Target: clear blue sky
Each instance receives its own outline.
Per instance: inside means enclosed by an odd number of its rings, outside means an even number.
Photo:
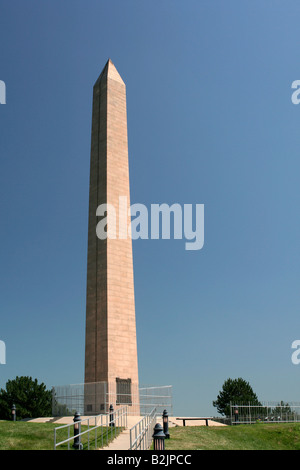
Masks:
[[[133,244],[140,383],[152,385],[173,385],[174,413],[190,415],[217,414],[212,403],[227,378],[241,377],[250,382],[260,400],[299,401],[300,367],[291,363],[291,342],[300,338],[300,222],[299,218],[300,130],[300,107],[291,103],[291,83],[300,78],[299,45],[299,1],[273,1],[136,0],[84,0],[0,1],[0,79],[6,82],[8,104],[0,106],[0,186],[1,190],[0,297],[1,318],[0,339],[7,344],[7,364],[0,366],[0,387],[17,375],[30,375],[48,386],[83,382],[88,201],[92,87],[109,57],[115,64],[127,87],[131,201],[148,205],[154,203],[205,204],[205,244],[201,251],[185,251],[183,240],[137,240]]]

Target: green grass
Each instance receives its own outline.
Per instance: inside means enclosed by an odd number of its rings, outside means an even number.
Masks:
[[[300,450],[300,423],[273,423],[271,424],[261,424],[214,427],[199,426],[173,427],[169,428],[170,435],[170,439],[165,440],[165,449],[168,450]]]
[[[260,424],[219,427],[193,426],[179,427],[169,427],[170,439],[164,441],[166,450],[290,450],[300,450],[300,423],[275,423],[273,424]],[[0,421],[0,450],[52,450],[54,445],[54,428],[59,426],[54,423],[40,423]],[[62,440],[68,438],[66,429],[59,431],[57,439]],[[97,447],[101,446],[101,428],[97,429]],[[90,434],[90,449],[95,449],[94,433]],[[87,449],[87,434],[81,438],[85,449]],[[66,451],[68,444],[58,447]],[[82,425],[82,431],[88,428]],[[106,445],[106,433],[103,440]],[[71,438],[73,434],[73,428],[71,427]],[[73,440],[69,446],[72,450]],[[111,437],[109,433],[109,442]],[[121,431],[120,427],[117,432]]]
[[[53,450],[54,446],[54,428],[60,426],[56,423],[34,423],[19,421],[15,422],[5,421],[0,421],[0,450]],[[68,433],[67,429],[63,429],[57,432],[57,442],[68,438]],[[101,432],[102,428],[100,426],[97,430],[97,446],[98,448],[102,445]],[[95,449],[95,435],[94,431],[90,433],[90,448],[91,450]],[[87,440],[88,441],[87,433],[81,437],[84,449],[88,448]],[[103,428],[103,444],[106,445],[107,441],[106,428]],[[58,447],[58,449],[65,450],[69,447],[67,443]],[[108,443],[112,440],[111,428],[108,432]],[[70,437],[73,437],[73,427],[70,428]],[[117,427],[116,431],[118,435],[122,429]],[[82,426],[82,431],[86,430],[88,426]],[[70,442],[70,449],[72,449],[73,441],[72,439]],[[114,427],[112,432],[115,432]]]

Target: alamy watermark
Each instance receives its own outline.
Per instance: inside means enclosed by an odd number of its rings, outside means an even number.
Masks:
[[[6,85],[4,81],[0,80],[0,104],[6,104]]]
[[[291,345],[291,348],[295,350],[292,354],[291,356],[291,360],[294,365],[296,365],[300,364],[300,340],[294,340]],[[291,85],[291,88],[295,90],[292,94],[291,96],[291,100],[293,104],[298,105],[300,102],[300,80],[294,80]]]
[[[296,349],[295,350],[292,354],[291,359],[293,364],[296,365],[300,364],[300,340],[294,340],[291,346],[292,349]]]
[[[5,342],[0,340],[0,364],[6,364],[6,347]]]
[[[174,239],[186,239],[185,250],[201,250],[204,244],[204,204],[196,204],[194,208],[192,204],[184,204],[183,207],[177,203],[172,204],[171,206],[165,203],[161,204],[151,204],[150,213],[144,204],[137,203],[132,205],[128,208],[126,196],[119,196],[118,208],[111,204],[102,204],[97,207],[96,215],[103,218],[97,223],[96,230],[97,237],[102,240],[107,239],[125,239],[130,238],[134,240],[141,239],[171,239],[172,235]],[[127,222],[130,216],[132,221]]]

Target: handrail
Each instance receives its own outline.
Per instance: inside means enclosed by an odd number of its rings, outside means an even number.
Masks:
[[[156,407],[151,412],[151,413],[145,416],[135,425],[130,429],[130,446],[129,450],[148,450],[151,444],[153,424],[154,425],[156,421]]]
[[[104,444],[105,439],[107,446],[110,433],[110,438],[116,437],[117,433],[117,428],[122,427],[120,428],[127,427],[128,406],[126,405],[110,413],[97,415],[81,419],[75,423],[79,425],[79,431],[76,436],[81,442],[81,436],[88,434],[88,451],[90,448],[90,433],[95,431],[95,448],[98,448],[98,442],[97,429],[106,427],[106,439],[104,437],[104,432],[101,433],[101,443],[100,448],[103,448]],[[70,437],[70,431],[74,426],[75,422],[54,428],[54,451],[59,446],[68,442],[68,450],[70,450],[70,442],[74,440],[74,435]],[[57,443],[57,432],[65,428],[68,428],[68,438]],[[81,425],[85,423],[87,422],[88,429],[81,432]],[[90,421],[95,419],[95,425],[90,428]],[[78,448],[82,448],[81,444]]]

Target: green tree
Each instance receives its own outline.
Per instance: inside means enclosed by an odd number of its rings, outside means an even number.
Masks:
[[[213,402],[213,406],[216,407],[219,413],[226,416],[230,416],[230,402],[232,405],[243,402],[246,403],[251,402],[252,405],[260,406],[257,396],[248,382],[241,378],[234,379],[228,378],[224,383],[222,389],[219,393],[216,400]]]
[[[278,419],[279,416],[280,420],[283,416],[283,419],[287,420],[289,415],[290,416],[293,415],[292,409],[291,408],[289,404],[282,401],[281,401],[277,406],[270,411],[270,414],[273,418]]]
[[[52,394],[51,390],[46,390],[46,387],[44,383],[39,384],[37,380],[26,376],[17,377],[13,380],[8,380],[6,384],[6,390],[2,389],[0,391],[0,419],[11,419],[11,408],[14,403],[16,406],[17,419],[43,417],[52,415]]]

